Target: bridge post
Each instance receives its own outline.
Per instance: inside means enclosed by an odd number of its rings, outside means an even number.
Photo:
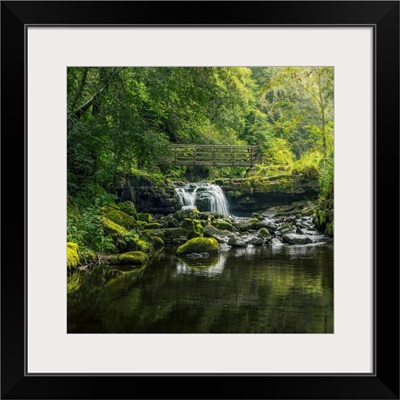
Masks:
[[[216,166],[216,149],[214,144],[213,149],[212,155],[213,165]]]

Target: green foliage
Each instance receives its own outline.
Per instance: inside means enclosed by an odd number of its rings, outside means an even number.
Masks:
[[[320,175],[320,164],[323,158],[323,154],[317,150],[311,150],[310,152],[304,153],[300,159],[295,161],[292,170],[293,174],[301,175],[305,178],[310,179],[318,179]]]
[[[158,166],[157,161],[167,154],[170,143],[254,144],[259,146],[261,153],[260,162],[268,165],[270,169],[285,170],[296,160],[313,148],[327,155],[333,147],[333,68],[327,67],[159,67],[110,67],[72,67],[67,69],[68,146],[68,192],[74,195],[86,190],[87,185],[98,185],[109,192],[112,188],[117,175],[128,173],[139,176],[146,176],[160,184],[167,175],[172,179],[190,178],[194,172],[186,167],[174,166]],[[242,177],[245,171],[243,167],[224,168],[196,167],[196,174],[204,179],[223,177]]]
[[[279,138],[275,138],[270,141],[268,150],[263,154],[266,159],[266,164],[281,167],[291,166],[293,164],[294,158],[293,154],[290,148],[289,144],[285,139]]]
[[[100,219],[100,212],[98,207],[87,207],[81,210],[78,208],[70,206],[68,210],[67,223],[67,240],[76,242],[81,246],[91,249],[97,252],[107,252],[115,250],[112,239],[108,237],[106,237],[103,225]]]
[[[320,171],[320,176],[319,180],[320,190],[321,195],[329,198],[333,198],[334,194],[334,160],[332,152],[326,159],[322,160],[319,165]]]
[[[75,243],[71,242],[67,242],[67,268],[70,269],[76,268],[79,264],[80,260],[79,250],[79,246]]]

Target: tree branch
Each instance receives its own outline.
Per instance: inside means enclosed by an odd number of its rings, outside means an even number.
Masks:
[[[89,68],[87,67],[85,67],[83,73],[79,87],[72,101],[71,109],[74,109],[79,98],[82,92],[84,86],[86,82],[87,75]]]
[[[79,119],[90,107],[99,97],[105,90],[109,86],[113,79],[115,79],[118,75],[124,68],[125,67],[121,67],[114,70],[110,75],[106,82],[89,100],[78,108],[78,109],[72,112],[72,113],[75,117]]]

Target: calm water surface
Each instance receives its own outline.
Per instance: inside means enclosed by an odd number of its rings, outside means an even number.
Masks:
[[[78,272],[70,277],[68,283],[68,333],[333,333],[333,247],[329,245],[281,246],[265,245],[251,248],[236,248],[221,252],[218,256],[209,259],[191,260],[178,259],[175,255],[175,249],[167,249],[154,257],[152,262],[145,268],[129,269],[116,269],[108,267],[97,267],[90,271]]]

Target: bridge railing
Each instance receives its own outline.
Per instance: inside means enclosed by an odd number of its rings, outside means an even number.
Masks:
[[[257,146],[223,145],[211,145],[189,144],[176,144],[167,149],[165,155],[160,161],[161,164],[181,165],[192,166],[200,165],[209,166],[253,166],[257,160]]]

